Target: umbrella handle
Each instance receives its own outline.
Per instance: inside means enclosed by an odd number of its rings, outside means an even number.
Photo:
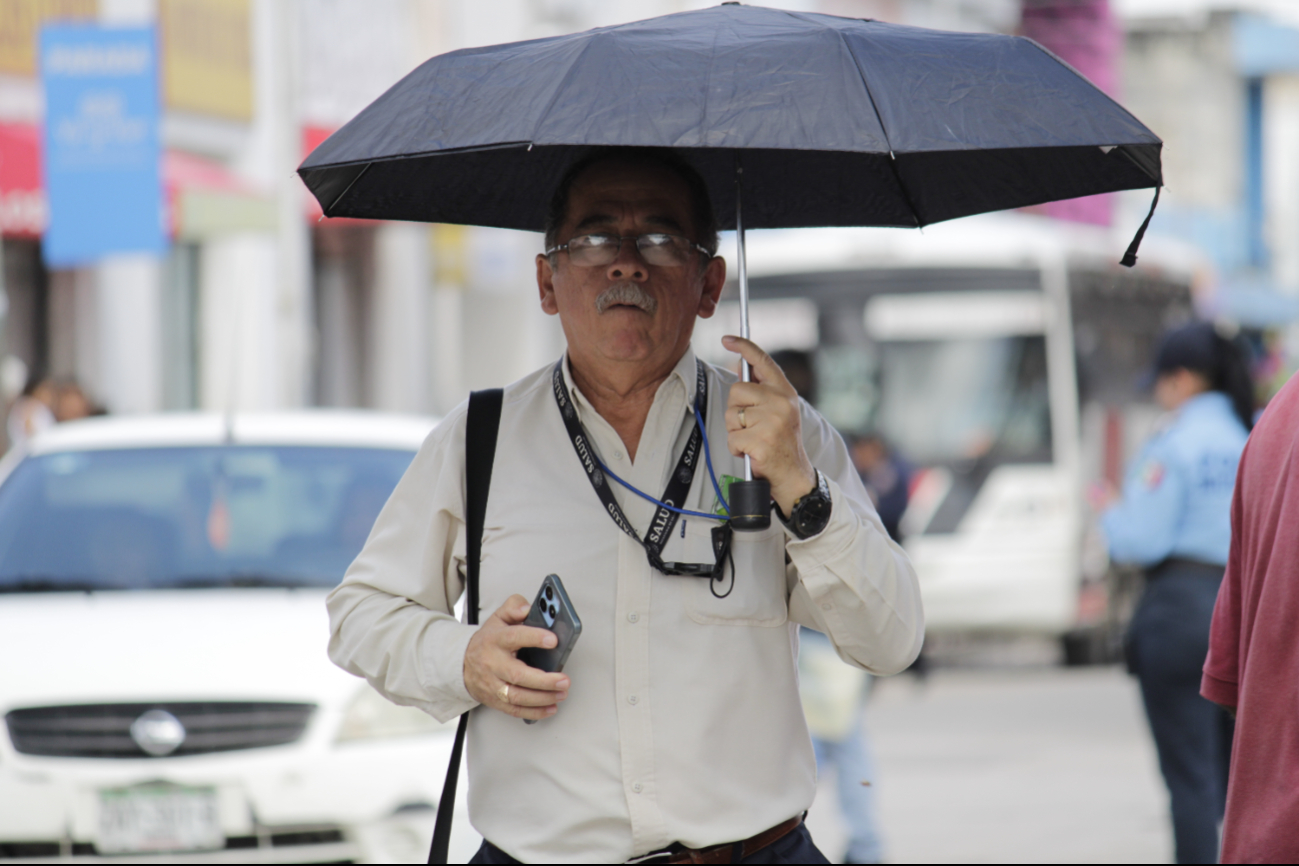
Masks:
[[[771,525],[771,510],[772,504],[770,483],[765,478],[742,481],[732,481],[728,488],[730,512],[728,522],[732,529],[740,531],[758,531],[766,529]]]
[[[733,529],[743,531],[756,531],[768,528],[771,523],[771,498],[770,483],[765,479],[754,479],[750,455],[744,454],[744,481],[733,481],[728,489],[730,514],[729,522]],[[749,306],[746,259],[745,234],[742,215],[742,164],[738,150],[736,156],[736,221],[738,277],[741,323],[741,338],[750,339]],[[749,362],[741,357],[741,381],[750,382],[752,377]]]

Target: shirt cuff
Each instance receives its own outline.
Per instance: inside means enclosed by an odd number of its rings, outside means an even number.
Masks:
[[[425,650],[422,654],[424,672],[423,679],[430,694],[429,712],[440,721],[446,722],[477,706],[479,702],[470,695],[464,683],[464,660],[468,644],[480,626],[463,624],[453,619],[442,619],[426,631]]]
[[[844,624],[835,604],[835,591],[843,583],[828,565],[840,561],[851,554],[860,532],[867,529],[846,500],[846,495],[833,479],[827,476],[827,483],[830,490],[832,506],[831,516],[822,532],[804,539],[799,539],[786,528],[788,538],[786,548],[789,558],[811,599],[820,609],[819,615],[825,620],[830,633],[843,634]]]
[[[1238,706],[1238,687],[1236,683],[1220,679],[1204,671],[1200,691],[1201,696],[1212,702],[1221,706],[1233,709]]]
[[[860,525],[857,516],[845,501],[845,495],[835,480],[825,475],[831,498],[831,515],[825,527],[817,534],[801,540],[788,526],[783,526],[787,536],[786,547],[791,559],[801,572],[810,571],[836,559],[848,551],[855,539]]]

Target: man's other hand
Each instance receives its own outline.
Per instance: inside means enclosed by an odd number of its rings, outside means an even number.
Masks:
[[[548,673],[529,666],[516,657],[516,651],[526,647],[553,648],[558,640],[550,630],[522,625],[530,609],[530,602],[516,593],[506,600],[480,627],[470,640],[465,655],[463,676],[466,688],[472,697],[480,703],[519,718],[539,720],[555,715],[558,703],[567,697],[569,678],[564,673]]]
[[[799,396],[775,361],[755,343],[736,336],[725,336],[722,341],[727,350],[739,353],[750,364],[753,382],[737,382],[730,387],[726,416],[729,451],[737,457],[747,453],[751,459],[755,476],[770,481],[772,496],[784,514],[789,515],[795,502],[817,486],[816,474],[802,442]]]

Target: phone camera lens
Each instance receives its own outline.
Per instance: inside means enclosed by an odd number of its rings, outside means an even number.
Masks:
[[[553,599],[553,588],[548,585],[545,589],[545,597],[548,601]]]
[[[553,618],[555,617],[557,612],[555,606],[552,604],[549,608],[549,615]]]

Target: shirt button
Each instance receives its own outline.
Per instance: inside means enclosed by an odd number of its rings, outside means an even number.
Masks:
[[[822,609],[828,611],[832,609],[833,605],[830,603],[823,603],[821,606]]]
[[[631,786],[633,791],[634,792],[639,794],[643,791],[643,787],[641,783],[637,782]]]
[[[629,622],[633,623],[633,624],[638,622],[639,618],[638,614],[634,612],[629,613],[627,618]]]
[[[615,451],[614,454],[614,458],[619,460],[623,459],[623,453],[620,451]]]
[[[635,695],[629,695],[628,700],[629,704],[634,705],[638,704],[638,697]]]

